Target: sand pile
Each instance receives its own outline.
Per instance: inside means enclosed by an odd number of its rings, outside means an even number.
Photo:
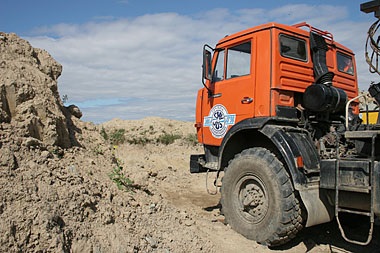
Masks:
[[[0,232],[0,252],[33,252],[37,251],[68,252],[148,252],[152,251],[171,252],[212,251],[212,246],[197,235],[197,230],[184,224],[187,216],[165,202],[159,193],[147,185],[139,185],[126,178],[121,162],[115,157],[113,147],[100,133],[99,127],[79,120],[81,114],[75,106],[64,107],[57,90],[57,80],[63,68],[46,51],[34,48],[26,41],[13,34],[0,33]]]

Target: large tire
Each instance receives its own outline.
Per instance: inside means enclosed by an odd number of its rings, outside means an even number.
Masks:
[[[225,217],[226,222],[235,230],[247,238],[268,246],[277,246],[285,243],[292,239],[302,228],[302,220],[300,204],[296,196],[289,176],[283,165],[276,156],[266,149],[262,148],[251,148],[243,151],[234,158],[226,169],[221,190],[221,197],[222,211]]]

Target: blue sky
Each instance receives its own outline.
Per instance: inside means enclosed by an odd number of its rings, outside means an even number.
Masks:
[[[128,0],[4,0],[0,0],[1,13],[0,18],[0,32],[13,32],[26,39],[35,47],[46,49],[63,67],[63,74],[58,80],[60,94],[69,96],[67,104],[77,104],[84,113],[83,120],[99,123],[115,118],[128,119],[136,119],[153,116],[190,121],[194,120],[195,101],[197,89],[201,88],[201,50],[204,43],[214,44],[224,36],[255,25],[272,21],[289,24],[305,21],[323,30],[328,30],[334,34],[334,39],[353,49],[356,54],[360,89],[367,89],[370,81],[376,80],[377,76],[370,75],[363,56],[366,33],[371,23],[375,21],[373,15],[360,12],[360,1],[308,1],[284,0],[250,1],[236,0],[232,1]]]
[[[312,6],[324,5],[341,6],[349,9],[351,18],[356,19],[367,19],[365,15],[358,10],[361,3],[366,1],[357,1],[337,0],[333,1],[293,0],[277,0],[255,1],[238,0],[230,1],[178,0],[68,0],[64,1],[56,0],[0,0],[3,12],[0,16],[0,30],[5,31],[14,32],[20,34],[31,34],[35,28],[47,26],[62,23],[79,24],[91,21],[97,21],[124,18],[132,18],[147,14],[173,12],[183,15],[194,15],[214,9],[225,8],[234,11],[242,9],[256,9],[258,8],[269,9],[290,4],[306,4]]]

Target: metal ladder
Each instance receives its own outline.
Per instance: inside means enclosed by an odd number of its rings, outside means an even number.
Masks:
[[[348,208],[343,208],[339,206],[339,191],[342,190],[343,185],[340,184],[340,160],[338,148],[337,149],[336,169],[335,178],[335,215],[338,225],[340,231],[343,238],[348,242],[364,246],[369,244],[371,242],[373,233],[375,216],[374,211],[374,203],[375,199],[374,188],[374,178],[375,156],[375,144],[377,135],[380,134],[380,132],[376,131],[349,131],[344,135],[348,139],[356,139],[371,138],[371,158],[367,160],[370,164],[370,180],[369,185],[367,191],[371,195],[370,212],[362,211],[352,210]],[[370,217],[370,226],[368,236],[366,241],[359,241],[348,238],[342,226],[339,216],[340,212],[362,215]]]

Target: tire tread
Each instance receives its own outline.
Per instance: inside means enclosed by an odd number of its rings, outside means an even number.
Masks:
[[[259,147],[244,150],[235,156],[235,158],[230,161],[229,166],[225,169],[225,173],[228,173],[228,169],[234,160],[246,159],[246,157],[258,157],[265,160],[277,178],[281,185],[282,189],[281,193],[282,199],[281,203],[283,212],[281,218],[281,220],[275,232],[264,241],[258,242],[268,246],[278,246],[284,244],[294,238],[299,231],[303,228],[301,210],[299,201],[296,196],[291,180],[283,165],[276,156],[267,149]],[[222,193],[221,203],[223,208],[225,200],[224,201]],[[229,223],[227,216],[226,218],[226,223]]]

